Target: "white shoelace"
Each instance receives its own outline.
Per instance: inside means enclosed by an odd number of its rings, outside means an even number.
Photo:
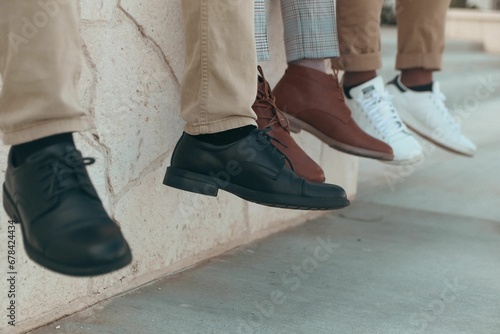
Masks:
[[[433,92],[431,96],[432,100],[433,100],[442,116],[442,118],[446,123],[450,125],[451,129],[457,133],[461,133],[461,126],[453,117],[448,109],[445,104],[446,98],[446,97],[441,91],[437,90],[437,91]]]
[[[377,92],[373,92],[371,97],[363,99],[362,103],[362,107],[365,111],[367,116],[372,122],[379,133],[385,138],[389,138],[396,134],[406,130],[407,129],[394,107],[392,103],[392,97],[387,92],[381,93]]]

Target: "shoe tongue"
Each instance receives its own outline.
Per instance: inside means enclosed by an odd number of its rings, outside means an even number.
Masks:
[[[40,161],[51,161],[54,172],[57,170],[70,170],[74,168],[80,167],[82,164],[82,158],[80,152],[76,150],[75,146],[60,144],[56,144],[50,146],[31,156],[28,160],[33,162]]]
[[[384,90],[384,83],[382,77],[378,76],[377,77],[362,84],[355,87],[350,90],[350,94],[353,98],[362,99],[369,98],[375,95],[383,94]]]
[[[374,96],[376,92],[376,90],[374,86],[370,85],[362,90],[363,96],[365,98],[370,98]]]
[[[27,160],[34,161],[38,161],[42,160],[58,158],[63,156],[70,152],[74,152],[78,155],[78,152],[74,146],[60,143],[61,144],[56,144],[49,146],[30,156]]]
[[[386,91],[384,83],[382,77],[378,76],[377,77],[356,87],[352,88],[350,93],[352,97],[361,100],[368,99],[374,96],[382,96]],[[395,129],[404,129],[404,124],[399,120],[393,119],[395,118],[392,102],[379,98],[376,103],[377,103],[377,109],[380,114],[388,123],[386,129],[390,133],[398,138],[406,136],[406,134],[402,131],[396,132]]]

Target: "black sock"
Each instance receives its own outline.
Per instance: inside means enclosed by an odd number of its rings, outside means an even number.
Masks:
[[[233,129],[216,133],[210,134],[204,134],[191,136],[201,141],[215,145],[224,145],[232,143],[237,141],[249,135],[251,131],[253,131],[256,127],[252,125],[242,127]]]
[[[430,83],[425,85],[406,87],[409,89],[413,91],[422,92],[432,92],[433,84],[433,82]]]
[[[62,133],[64,134],[59,134],[42,138],[40,139],[17,145],[12,146],[12,152],[13,164],[16,166],[20,165],[26,161],[31,155],[49,146],[60,143],[66,143],[70,145],[74,146],[74,143],[72,133]]]

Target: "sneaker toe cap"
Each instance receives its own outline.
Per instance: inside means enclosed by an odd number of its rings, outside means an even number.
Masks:
[[[459,139],[458,144],[459,152],[469,156],[473,156],[476,152],[477,150],[477,146],[469,139],[463,135],[461,135]]]
[[[391,144],[394,152],[394,163],[405,163],[412,164],[417,162],[423,159],[424,153],[423,148],[417,140],[413,136],[409,135]]]

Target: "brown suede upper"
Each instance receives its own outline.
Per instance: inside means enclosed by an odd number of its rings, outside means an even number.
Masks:
[[[343,92],[336,75],[331,75],[312,69],[296,65],[290,65],[273,91],[276,98],[276,105],[286,114],[290,115],[307,124],[325,136],[339,142],[345,152],[386,160],[391,160],[392,148],[385,143],[365,133],[354,121],[351,116],[351,112],[345,103]],[[363,154],[357,153],[356,148],[362,150]],[[373,152],[375,156],[371,156],[365,152]]]
[[[288,166],[298,175],[312,182],[325,182],[325,176],[323,171],[320,166],[309,157],[300,147],[291,136],[288,126],[288,120],[278,108],[275,104],[275,99],[259,65],[259,71],[261,75],[258,85],[257,98],[252,108],[258,116],[257,122],[259,129],[264,129],[269,128],[269,135],[274,139],[273,143],[286,157],[288,162]]]

